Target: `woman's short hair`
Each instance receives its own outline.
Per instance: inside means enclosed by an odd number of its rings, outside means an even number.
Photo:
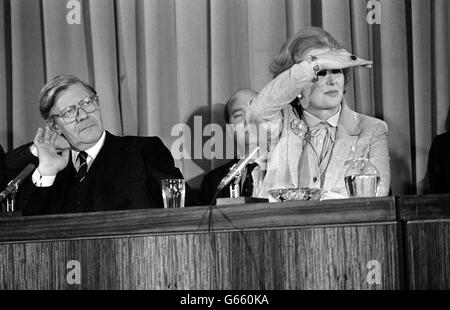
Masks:
[[[330,34],[321,28],[315,27],[310,27],[301,30],[287,40],[283,45],[281,49],[270,65],[270,71],[274,74],[274,78],[288,69],[293,65],[302,61],[302,57],[305,52],[312,48],[318,48],[329,47],[332,49],[341,49],[342,45]],[[345,85],[349,82],[351,72],[350,68],[344,68]]]
[[[46,84],[42,89],[40,93],[39,106],[40,113],[42,117],[46,120],[48,120],[51,111],[56,103],[56,99],[60,93],[68,88],[73,85],[78,84],[82,85],[89,91],[96,95],[97,93],[95,89],[85,81],[81,80],[77,77],[72,75],[58,75]]]

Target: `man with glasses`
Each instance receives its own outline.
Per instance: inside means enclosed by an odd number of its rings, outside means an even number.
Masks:
[[[99,97],[93,87],[74,76],[63,75],[56,77],[44,86],[40,95],[40,114],[48,122],[45,129],[39,128],[30,150],[38,159],[37,168],[34,172],[30,181],[23,183],[19,199],[19,206],[25,215],[84,212],[162,207],[161,178],[184,178],[175,165],[171,154],[158,137],[117,137],[105,131],[100,110]],[[15,162],[24,162],[23,156],[31,156],[30,152],[19,151],[15,154],[23,157]]]

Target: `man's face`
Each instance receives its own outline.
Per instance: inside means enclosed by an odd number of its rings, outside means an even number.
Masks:
[[[104,128],[102,119],[98,105],[97,108],[94,112],[88,113],[79,107],[79,109],[74,121],[69,122],[60,117],[56,118],[57,133],[64,136],[72,147],[74,150],[81,151],[88,149],[96,144],[103,134]],[[49,116],[59,114],[69,106],[76,105],[81,101],[93,95],[93,94],[80,84],[72,85],[62,92],[59,95],[56,99],[56,103]],[[99,105],[96,101],[94,104]]]
[[[236,124],[245,123],[246,120],[246,116],[249,110],[249,106],[248,105],[249,101],[253,98],[253,96],[242,94],[244,95],[238,95],[235,101],[231,104],[230,103],[229,112],[229,123],[232,124]]]
[[[237,145],[238,154],[244,156],[254,149],[256,147],[258,140],[258,130],[256,124],[251,124],[248,122],[249,112],[249,103],[256,95],[256,93],[244,90],[236,95],[234,102],[230,104],[228,112],[229,114],[229,123],[235,125],[234,135]]]

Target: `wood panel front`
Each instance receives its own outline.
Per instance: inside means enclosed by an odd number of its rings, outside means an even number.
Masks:
[[[441,220],[439,221],[421,221],[409,222],[407,225],[408,253],[409,279],[409,288],[414,290],[435,289],[439,289],[450,290],[450,220]]]
[[[405,222],[404,231],[407,247],[406,257],[407,277],[408,287],[411,289],[437,289],[450,290],[450,195],[425,195],[423,196],[407,196],[398,198],[398,207],[400,214],[400,218]]]
[[[189,234],[173,234],[146,236],[1,244],[0,249],[0,289],[396,289],[400,287],[396,224],[367,225],[301,228]],[[81,285],[67,285],[66,276],[70,270],[65,265],[72,260],[79,261],[81,266]],[[381,284],[369,284],[366,279],[369,272],[367,262],[377,260],[381,267]]]
[[[364,199],[342,202],[286,204],[264,204],[224,207],[213,212],[213,232],[208,233],[207,223],[199,225],[205,214],[206,207],[189,208],[182,210],[145,210],[114,213],[34,217],[0,221],[0,289],[283,289],[400,289],[400,280],[397,227],[392,199],[370,200]],[[81,284],[68,284],[66,277],[72,269],[67,267],[67,263],[73,260],[80,262]],[[380,283],[368,284],[368,261],[376,261],[380,268]],[[71,231],[77,223],[89,232],[83,231],[79,228]],[[162,229],[156,230],[152,223]],[[161,225],[163,217],[167,223]],[[121,223],[119,215],[124,215]]]

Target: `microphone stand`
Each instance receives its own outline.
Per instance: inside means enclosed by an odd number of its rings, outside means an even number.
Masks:
[[[10,195],[6,198],[6,212],[2,212],[0,215],[7,216],[21,216],[22,212],[21,211],[17,211],[15,210],[16,206],[16,197],[19,187],[17,183],[13,184],[14,180],[7,184],[9,185],[8,186],[12,185],[13,188]]]
[[[22,215],[22,211],[15,211],[15,205],[16,195],[18,191],[20,185],[26,177],[34,171],[36,167],[34,164],[30,163],[11,181],[9,182],[7,187],[0,193],[0,202],[7,198],[7,204],[6,213],[0,215],[14,216],[17,215]]]
[[[241,172],[238,172],[231,182],[229,186],[230,194],[230,198],[217,198],[217,196],[222,189],[218,189],[215,194],[213,199],[212,199],[211,203],[212,205],[216,199],[216,205],[223,205],[242,204],[255,203],[264,202],[268,202],[268,199],[264,198],[250,197],[245,197],[240,195],[240,190]]]
[[[241,173],[238,173],[234,178],[230,185],[230,198],[236,198],[240,197],[240,185]]]

